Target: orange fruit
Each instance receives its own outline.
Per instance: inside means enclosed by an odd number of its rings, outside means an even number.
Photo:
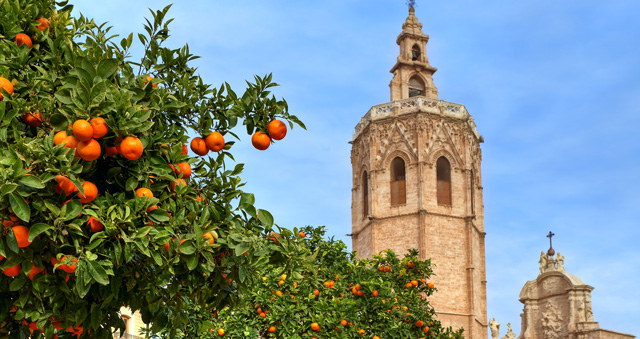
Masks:
[[[375,290],[372,292],[372,296],[375,297],[379,296],[378,295],[378,291],[376,290]]]
[[[163,245],[166,252],[168,253],[170,249],[170,243],[169,241],[167,242]]]
[[[90,226],[90,229],[93,233],[101,231],[104,227],[104,225],[97,219],[92,216],[90,216],[87,222]]]
[[[66,141],[67,135],[66,131],[58,131],[54,136],[54,140],[53,138],[54,145],[58,145],[63,143]]]
[[[154,196],[151,190],[147,188],[141,187],[143,188],[138,188],[136,191],[136,195],[139,197],[143,197],[150,198]]]
[[[47,28],[49,27],[49,23],[48,19],[42,17],[36,20],[36,21],[40,23],[40,24],[36,26],[37,29],[41,31],[43,31]]]
[[[379,336],[375,336],[371,339],[380,339],[380,337]]]
[[[182,155],[188,155],[188,149],[186,144],[182,144],[181,156]]]
[[[279,120],[274,120],[269,123],[267,127],[268,133],[271,138],[275,140],[280,140],[284,138],[286,136],[287,132],[287,128],[285,123]]]
[[[31,38],[27,35],[23,33],[19,33],[15,36],[14,40],[19,48],[22,44],[26,44],[29,49],[32,48],[32,43]]]
[[[306,236],[304,232],[300,231],[299,234],[300,237],[304,238]]]
[[[61,175],[57,175],[56,178],[59,188],[65,192],[65,195],[70,195],[74,192],[79,190],[78,189],[72,181],[66,177]]]
[[[98,192],[96,185],[91,182],[87,181],[85,181],[82,186],[85,194],[79,194],[80,199],[81,198],[80,202],[84,204],[84,203],[88,203],[91,202],[97,198]]]
[[[181,163],[177,164],[177,165],[174,169],[175,174],[179,176],[181,172],[182,173],[182,177],[185,178],[189,178],[191,175],[192,171],[191,167],[188,163],[184,162]]]
[[[29,230],[28,228],[24,226],[18,225],[18,226],[11,227],[13,231],[18,244],[18,247],[23,248],[28,246],[32,243],[28,240]]]
[[[0,88],[1,88],[8,93],[11,94],[14,92],[13,84],[7,79],[3,77],[0,77]],[[0,100],[4,99],[3,98],[2,91],[0,91]]]
[[[67,136],[64,142],[63,141],[65,149],[66,148],[74,149],[77,147],[78,141],[74,136]]]
[[[224,336],[225,332],[225,330],[221,328],[219,329],[218,330],[218,335],[223,336]]]
[[[225,144],[224,138],[221,133],[217,132],[214,132],[210,134],[205,138],[205,143],[207,147],[210,151],[217,152],[218,152],[224,148]]]
[[[17,276],[20,272],[21,271],[21,267],[18,263],[18,265],[4,269],[3,268],[3,272],[6,276],[13,277]]]
[[[144,84],[146,84],[154,78],[150,76],[147,76],[145,82],[144,80]],[[157,88],[158,84],[157,83],[153,83],[152,86],[153,88]]]
[[[37,268],[34,264],[31,269],[29,274],[28,275],[29,279],[32,280],[35,276],[41,272],[42,272],[42,269]]]
[[[268,332],[272,333],[276,332],[276,327],[274,326],[270,326],[268,330]]]
[[[88,161],[93,161],[99,158],[101,154],[101,146],[95,139],[91,139],[87,141],[80,141],[77,146],[77,153],[83,160]]]
[[[143,145],[139,138],[129,136],[122,140],[120,147],[120,153],[126,158],[130,160],[136,160],[142,155],[143,151]]]
[[[150,212],[159,208],[158,207],[157,205],[153,205],[147,208],[147,212]]]
[[[320,330],[319,324],[314,322],[314,323],[311,324],[311,329],[317,332],[321,331]]]
[[[93,136],[91,136],[95,139],[98,139],[102,137],[107,134],[109,129],[105,121],[102,117],[97,117],[90,120],[90,123],[93,128]]]
[[[319,295],[319,290],[318,289],[314,289],[313,294],[315,296]]]
[[[424,326],[424,322],[422,320],[419,320],[415,321],[415,326],[419,327],[423,327]]]
[[[43,118],[42,114],[38,111],[34,113],[32,112],[31,112],[23,114],[22,118],[25,123],[26,124],[33,127],[37,127],[41,125],[43,120]]]
[[[205,140],[200,137],[196,137],[191,141],[190,146],[192,151],[196,154],[201,156],[205,156],[209,151],[209,150],[205,141]]]
[[[112,157],[118,154],[118,151],[116,147],[115,146],[113,147],[106,147],[106,152],[107,156]]]
[[[416,287],[419,284],[417,280],[412,280],[411,282],[412,286]]]
[[[68,273],[74,273],[75,271],[77,259],[71,256],[66,255],[61,258],[60,262],[68,262],[59,266],[62,270]],[[71,261],[71,265],[67,264]]]
[[[17,216],[13,215],[9,215],[9,219],[11,220],[2,220],[3,225],[5,228],[19,225],[19,221],[20,222]]]
[[[184,179],[179,179],[181,178],[177,179],[176,178],[176,182],[172,182],[170,185],[171,190],[174,192],[175,192],[175,189],[176,185],[185,186],[187,185]]]
[[[346,318],[345,320],[344,318],[341,322],[342,327],[343,326],[346,326],[347,324]]]
[[[203,239],[209,238],[210,239],[209,244],[214,244],[215,240],[215,239],[212,233],[210,232],[207,233],[203,235]]]
[[[259,150],[266,150],[270,145],[271,140],[269,136],[265,133],[261,132],[256,132],[252,137],[252,143],[255,148]]]
[[[414,265],[412,261],[409,261],[407,264],[407,265],[409,268],[413,268]]]
[[[429,282],[428,285],[429,288],[434,288],[435,285],[433,284],[435,283]]]
[[[89,122],[83,119],[79,119],[74,122],[72,126],[73,133],[75,137],[78,141],[90,141],[93,137],[93,128]]]

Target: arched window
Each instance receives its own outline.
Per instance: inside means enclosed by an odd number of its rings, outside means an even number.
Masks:
[[[395,157],[391,163],[390,177],[390,191],[391,205],[397,205],[406,203],[406,194],[405,171],[405,163],[403,159],[399,157]]]
[[[437,201],[439,205],[452,205],[451,200],[451,169],[449,161],[443,156],[438,159],[436,164],[437,172]]]
[[[417,75],[410,78],[409,83],[409,97],[420,96],[424,95],[425,91],[425,85],[421,78]]]
[[[421,53],[420,48],[416,43],[412,48],[412,61],[415,61],[420,59]]]
[[[368,184],[368,180],[367,173],[368,172],[364,171],[362,177],[362,193],[363,215],[362,213],[363,219],[367,217],[369,213],[369,197],[368,190],[369,192]]]

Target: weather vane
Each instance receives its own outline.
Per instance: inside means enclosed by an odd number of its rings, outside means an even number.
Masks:
[[[415,4],[415,0],[407,0],[406,2],[410,9],[413,8],[414,8]]]

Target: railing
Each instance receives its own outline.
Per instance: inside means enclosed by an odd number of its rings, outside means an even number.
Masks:
[[[356,126],[353,138],[354,141],[372,120],[376,120],[392,116],[397,116],[408,113],[413,113],[417,111],[431,113],[460,119],[467,120],[474,133],[477,134],[475,123],[467,111],[464,105],[444,101],[435,99],[431,99],[423,97],[414,97],[373,106],[365,115]]]

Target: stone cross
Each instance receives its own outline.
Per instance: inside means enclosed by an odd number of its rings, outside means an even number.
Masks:
[[[415,0],[407,0],[407,4],[411,10],[411,8],[414,8],[415,4]]]
[[[550,231],[548,235],[545,237],[548,237],[550,241],[550,247],[547,253],[547,255],[552,256],[556,253],[555,252],[552,247],[552,237],[556,235]]]

